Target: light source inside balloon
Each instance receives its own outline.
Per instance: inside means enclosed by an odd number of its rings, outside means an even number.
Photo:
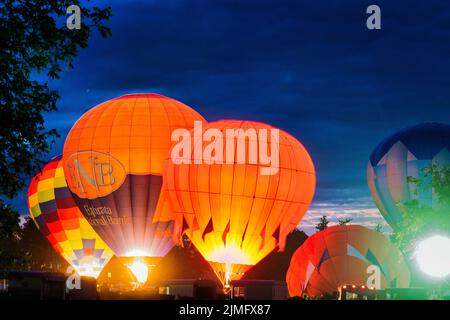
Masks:
[[[260,257],[256,254],[252,255],[250,250],[244,251],[240,246],[233,243],[227,243],[227,245],[214,247],[211,251],[203,252],[206,259],[211,265],[216,274],[226,289],[230,287],[230,281],[240,279],[245,272],[259,261]]]
[[[138,283],[142,284],[146,283],[148,277],[148,273],[149,271],[147,265],[142,261],[138,259],[132,262],[128,267],[131,271],[135,277]]]
[[[225,288],[229,288],[230,286],[230,282],[233,274],[232,271],[231,264],[227,263],[225,269],[225,282],[224,286]]]
[[[124,257],[138,257],[153,256],[153,253],[151,252],[147,252],[144,250],[139,249],[135,249],[130,251],[129,251],[125,253]]]
[[[450,275],[450,238],[444,236],[438,235],[434,235],[420,242],[417,247],[415,251],[415,257],[420,268],[423,272],[433,277],[439,278],[443,278]]]
[[[244,251],[239,246],[235,246],[231,244],[227,244],[227,246],[222,246],[214,248],[213,250],[204,255],[211,265],[216,274],[226,289],[230,287],[230,281],[240,279],[245,272],[259,261],[257,256]]]
[[[232,246],[228,246],[218,247],[208,253],[206,257],[208,261],[219,262],[229,264],[231,263],[236,264],[252,265],[255,264],[254,259],[243,251],[242,249],[236,246]]]

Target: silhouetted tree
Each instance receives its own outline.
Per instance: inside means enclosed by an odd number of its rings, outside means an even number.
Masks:
[[[24,268],[34,270],[48,270],[46,271],[55,270],[56,266],[61,266],[60,270],[64,270],[67,268],[68,264],[53,248],[47,239],[42,235],[33,221],[30,217],[26,217],[20,233],[20,245],[21,253],[25,259],[24,264]]]
[[[342,219],[338,219],[338,224],[341,225],[346,225],[352,221],[354,219],[350,218],[346,218]]]
[[[325,230],[330,222],[325,214],[320,219],[318,223],[316,224],[315,229],[319,231]]]
[[[383,232],[383,228],[381,224],[377,224],[374,228],[374,230],[381,233]]]
[[[79,49],[87,46],[93,30],[98,30],[103,37],[110,35],[110,30],[102,24],[112,15],[110,7],[102,9],[81,4],[80,0],[31,0],[25,1],[5,0],[0,2],[0,174],[0,218],[4,224],[5,220],[17,221],[18,215],[11,206],[6,205],[4,199],[13,197],[24,188],[29,176],[37,172],[43,164],[41,160],[48,151],[58,135],[55,129],[45,129],[43,114],[57,110],[56,104],[59,97],[58,92],[49,88],[48,81],[59,77],[63,68],[68,69],[73,68],[72,62]],[[66,25],[66,10],[71,5],[78,5],[81,10],[81,29],[69,30]],[[5,253],[11,246],[1,247],[0,265],[11,263],[16,260]],[[18,227],[18,223],[5,223],[2,228],[10,227],[13,234]],[[3,237],[1,241],[13,241]]]
[[[19,215],[10,205],[0,204],[0,269],[9,268],[17,268],[23,263],[21,254],[20,256],[19,243],[20,226],[19,222],[20,220]]]

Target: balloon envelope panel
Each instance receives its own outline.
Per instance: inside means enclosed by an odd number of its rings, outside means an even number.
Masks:
[[[260,169],[268,166],[258,163],[249,163],[250,154],[249,150],[251,142],[260,142],[261,135],[249,137],[237,136],[233,142],[233,150],[238,153],[239,145],[245,145],[246,163],[238,162],[237,155],[228,162],[212,161],[214,163],[196,162],[195,150],[180,157],[187,161],[176,165],[170,158],[166,162],[164,176],[164,188],[167,192],[173,210],[178,215],[177,232],[181,233],[185,232],[206,260],[210,262],[223,282],[225,277],[238,278],[251,266],[258,262],[278,246],[283,249],[286,237],[297,225],[306,211],[312,199],[315,188],[315,172],[312,160],[303,145],[292,136],[279,130],[279,169],[274,175],[263,175]],[[267,130],[267,145],[271,144],[270,130],[277,129],[265,124],[247,121],[224,120],[205,124],[202,133],[214,130],[222,135],[223,143],[219,139],[212,141],[202,140],[200,135],[192,139],[192,146],[200,146],[201,150],[207,150],[208,146],[214,145],[218,154],[222,153],[225,160],[227,153],[227,130]],[[195,134],[191,130],[191,138]]]
[[[49,241],[55,250],[65,258],[70,264],[76,268],[81,275],[97,276],[105,265],[111,258],[113,254],[111,250],[97,234],[82,215],[74,201],[65,180],[61,157],[55,157],[32,180],[28,192],[28,204],[30,211],[30,215],[40,231]]]
[[[397,228],[403,219],[403,213],[399,205],[411,200],[417,200],[423,205],[435,208],[440,205],[436,195],[431,188],[427,188],[416,184],[408,183],[408,177],[417,178],[424,182],[431,182],[431,176],[425,177],[424,169],[433,165],[450,165],[450,126],[437,123],[426,123],[404,129],[392,135],[379,144],[371,154],[367,170],[368,185],[375,203],[386,220],[393,228]]]
[[[380,282],[381,288],[396,287],[400,288],[409,286],[410,273],[400,252],[382,233],[355,225],[347,226],[334,226],[316,233],[307,239],[297,250],[292,257],[286,278],[290,296],[301,296],[306,293],[311,296],[315,297],[336,292],[339,286],[349,284],[366,285],[369,276],[368,267],[372,265],[378,267],[381,273]]]
[[[171,137],[173,131],[180,128],[193,128],[195,120],[205,121],[198,113],[189,107],[173,99],[155,94],[131,94],[107,101],[86,112],[76,123],[69,133],[64,146],[64,167],[70,189],[84,216],[116,254],[121,257],[139,256],[156,257],[164,256],[174,245],[172,240],[173,226],[173,217],[168,204],[162,204],[157,208],[159,202],[166,203],[166,196],[161,193],[163,162],[172,144]]]

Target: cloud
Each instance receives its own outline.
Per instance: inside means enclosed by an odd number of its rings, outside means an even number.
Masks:
[[[349,200],[346,202],[319,202],[312,205],[302,220],[298,227],[299,229],[305,231],[309,236],[317,231],[315,227],[321,217],[325,215],[331,221],[329,226],[338,224],[339,219],[353,219],[349,224],[358,224],[369,228],[373,228],[379,225],[382,227],[383,232],[390,233],[392,230],[381,215],[376,207],[365,199],[357,199]]]

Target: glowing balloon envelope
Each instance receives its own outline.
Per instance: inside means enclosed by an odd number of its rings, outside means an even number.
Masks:
[[[80,275],[97,277],[103,268],[111,258],[113,254],[111,250],[98,235],[83,216],[75,203],[67,186],[62,165],[61,157],[56,157],[51,160],[31,181],[28,192],[28,204],[31,217],[40,231],[48,240],[56,251],[70,264],[75,268]]]
[[[163,162],[171,146],[171,133],[178,128],[192,128],[195,120],[205,121],[198,113],[189,107],[173,99],[157,94],[130,94],[104,102],[88,111],[78,120],[69,133],[64,146],[63,158],[65,171],[69,187],[82,213],[97,232],[119,257],[138,257],[161,258],[172,248],[173,219],[169,208],[164,204],[165,196],[161,193]],[[155,210],[160,201],[161,210]]]
[[[314,234],[307,239],[292,256],[286,279],[290,296],[302,296],[307,293],[310,297],[318,297],[336,292],[339,286],[352,285],[373,287],[378,289],[391,288],[404,288],[409,286],[410,274],[401,252],[381,233],[358,225],[349,225],[347,226],[333,226]]]
[[[437,123],[426,123],[404,129],[390,136],[380,143],[371,154],[367,170],[367,181],[374,201],[387,222],[395,229],[402,222],[404,213],[398,206],[412,200],[418,200],[421,204],[436,208],[439,204],[437,194],[431,189],[415,184],[408,183],[408,179],[419,179],[424,181],[432,178],[424,176],[424,168],[434,164],[450,166],[450,126]]]
[[[315,172],[313,163],[307,151],[299,141],[287,133],[266,124],[247,121],[223,120],[206,124],[201,128],[196,127],[183,135],[189,139],[190,148],[183,150],[180,137],[180,144],[174,144],[169,159],[165,162],[164,179],[164,188],[167,192],[173,210],[177,216],[176,234],[180,235],[186,233],[201,254],[212,266],[222,283],[241,277],[245,271],[258,262],[277,247],[283,250],[287,234],[294,230],[306,211],[313,197],[315,186]],[[231,138],[230,134],[237,134]]]

